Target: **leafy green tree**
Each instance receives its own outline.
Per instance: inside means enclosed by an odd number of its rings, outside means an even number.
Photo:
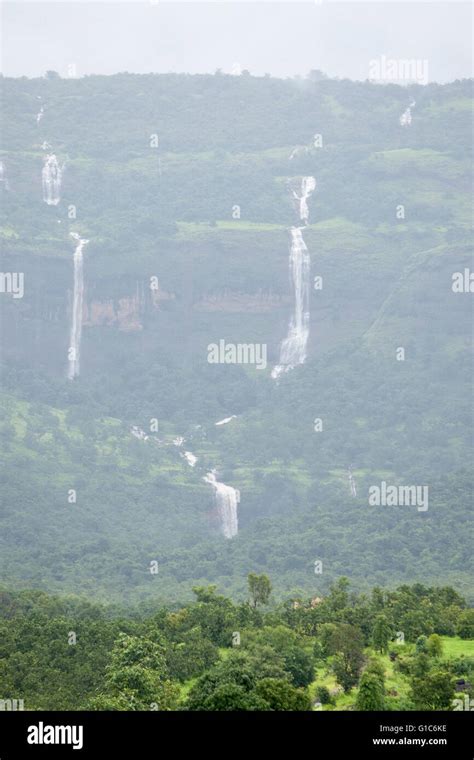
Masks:
[[[421,677],[414,676],[411,680],[411,696],[415,709],[424,710],[447,710],[451,709],[453,699],[455,695],[453,675],[446,669],[438,668],[429,671]]]
[[[329,689],[323,685],[319,685],[316,690],[316,694],[318,701],[322,704],[331,704],[333,700],[332,699]]]
[[[306,690],[296,688],[283,679],[276,679],[267,678],[258,681],[254,692],[268,705],[268,709],[275,711],[307,711],[311,710],[311,700]]]
[[[400,628],[404,633],[406,641],[415,641],[419,636],[423,635],[428,636],[432,631],[432,622],[428,612],[424,609],[411,609],[401,618]]]
[[[415,651],[418,653],[427,652],[427,644],[428,638],[424,635],[420,635],[417,639],[415,643]]]
[[[362,633],[359,628],[346,624],[339,624],[331,635],[330,650],[335,653],[332,665],[332,668],[337,680],[346,692],[357,684],[365,660],[364,653],[364,641]]]
[[[213,703],[213,694],[227,683],[236,686],[248,693],[254,689],[257,678],[251,658],[247,652],[232,650],[224,661],[219,662],[196,681],[189,692],[186,704],[187,710],[205,710],[214,709],[208,706]]]
[[[363,672],[361,677],[357,696],[356,705],[357,709],[363,711],[376,711],[385,709],[385,693],[384,684],[377,673],[372,670],[368,669]]]
[[[337,629],[336,623],[331,623],[327,622],[320,625],[318,629],[318,635],[321,651],[320,649],[323,658],[327,658],[334,653],[333,646],[333,636]]]
[[[293,684],[300,687],[305,686],[312,682],[314,674],[314,660],[312,652],[308,650],[305,639],[287,626],[276,624],[272,626],[266,625],[262,628],[254,630],[245,630],[242,635],[245,648],[255,657],[259,653],[266,652],[266,659],[269,660],[271,652],[273,661],[283,668],[284,673],[289,675]],[[266,666],[262,662],[257,665],[259,669]]]
[[[441,638],[438,634],[434,633],[428,637],[427,642],[427,651],[430,656],[436,658],[440,658],[443,653],[443,642]]]
[[[474,609],[467,609],[462,612],[459,617],[457,628],[456,632],[459,637],[463,639],[474,639]]]
[[[271,582],[267,575],[263,574],[259,575],[251,572],[248,576],[248,586],[252,604],[255,609],[260,605],[267,605],[271,590]]]
[[[382,653],[386,653],[388,650],[388,645],[392,635],[392,628],[389,623],[386,616],[382,614],[378,614],[375,620],[372,636],[372,642],[375,649]]]
[[[231,600],[216,593],[216,587],[212,585],[207,587],[194,587],[193,591],[197,598],[197,604],[189,608],[188,620],[191,627],[200,626],[203,636],[218,646],[229,646],[232,641],[232,634],[236,629],[238,619],[236,609]]]
[[[348,591],[350,584],[349,579],[344,576],[336,580],[338,581],[330,586],[330,593],[327,598],[327,602],[334,611],[338,611],[347,607],[349,598]]]
[[[209,711],[264,711],[270,709],[267,702],[263,699],[254,691],[248,691],[244,688],[234,683],[220,683],[213,692],[198,706],[194,705],[193,709]]]
[[[93,710],[131,710],[136,711],[153,710],[174,710],[178,703],[179,689],[169,680],[162,647],[150,640],[121,633],[113,647],[110,665],[106,668],[105,691],[90,702]]]
[[[293,684],[298,687],[303,687],[308,685],[313,681],[314,675],[314,664],[312,655],[307,653],[303,648],[295,645],[293,646],[284,653],[284,662],[285,670],[290,674]]]

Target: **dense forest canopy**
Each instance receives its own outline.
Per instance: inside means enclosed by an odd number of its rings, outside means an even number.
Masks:
[[[191,584],[213,584],[237,601],[245,598],[248,569],[271,575],[275,599],[293,594],[325,596],[339,575],[348,575],[357,590],[408,583],[448,584],[473,602],[468,516],[473,487],[466,466],[470,452],[470,294],[452,290],[452,275],[470,267],[471,82],[401,86],[327,79],[281,80],[270,77],[121,73],[110,77],[2,79],[2,271],[25,273],[25,294],[20,300],[1,293],[2,451],[1,574],[11,589],[28,587],[133,605],[191,600]],[[296,223],[291,181],[307,174],[317,178],[304,235],[311,259],[311,279],[322,277],[322,289],[311,288],[308,361],[275,381],[271,377],[293,304],[288,276],[289,227]],[[72,383],[66,375],[72,305],[74,240],[71,231],[90,241],[84,249],[85,296],[80,375]],[[227,541],[219,532],[212,489],[202,478],[212,468],[240,493],[238,535]],[[267,345],[269,365],[262,373],[247,365],[209,365],[206,346],[220,340]],[[429,509],[369,505],[369,488],[382,483],[429,488]],[[62,168],[60,203],[49,206],[42,198],[44,155],[53,152]],[[180,435],[198,460],[191,468],[173,441]],[[401,127],[400,116],[414,100],[411,125]],[[147,431],[149,441],[131,435],[132,425]],[[149,287],[153,276],[159,280],[158,296]],[[351,493],[349,470],[358,488]]]
[[[160,608],[146,614],[100,606],[74,597],[54,597],[41,592],[0,591],[0,676],[6,709],[51,710],[101,710],[296,711],[345,709],[370,710],[463,710],[472,695],[474,675],[474,613],[451,587],[402,586],[388,592],[376,587],[366,596],[353,593],[346,578],[339,578],[324,598],[290,598],[277,605],[272,599],[270,578],[250,573],[246,600],[238,604],[217,593],[215,587],[194,587],[194,601],[178,609]],[[15,694],[23,694],[21,704],[10,704]]]

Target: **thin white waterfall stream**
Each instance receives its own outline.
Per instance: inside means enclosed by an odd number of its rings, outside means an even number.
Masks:
[[[69,349],[69,355],[68,378],[73,379],[79,375],[80,371],[80,354],[82,330],[83,308],[84,281],[83,272],[83,248],[89,241],[81,238],[77,233],[69,233],[77,242],[73,257],[74,265],[74,279],[73,302]]]
[[[202,478],[204,482],[212,486],[214,493],[214,498],[221,532],[226,539],[230,539],[238,534],[238,505],[240,502],[240,491],[226,484],[222,483],[217,480],[217,472],[214,468]],[[182,436],[177,436],[172,440],[172,444],[181,450],[180,455],[187,463],[191,468],[195,468],[199,458],[191,451],[184,449],[186,438]],[[148,441],[150,437],[138,426],[132,426],[130,433],[138,439],[144,441]],[[222,424],[228,422],[236,416],[234,415],[214,424]],[[157,441],[163,445],[164,442]]]
[[[349,476],[348,474],[349,479],[351,494],[353,497],[357,497],[357,492],[355,480],[352,471],[351,467],[349,470]]]
[[[0,161],[0,184],[5,190],[9,190],[9,185],[6,171],[5,166],[3,161]]]
[[[314,190],[316,186],[316,181],[314,177],[310,176],[303,176],[301,183],[301,191],[299,196],[294,190],[293,195],[299,204],[299,214],[300,220],[307,224],[309,217],[309,211],[307,203],[307,200]]]
[[[60,196],[62,176],[63,167],[59,165],[57,158],[55,154],[50,154],[45,157],[42,173],[42,178],[43,200],[49,205],[58,205],[60,201]]]
[[[410,126],[412,122],[412,115],[411,110],[416,104],[417,103],[413,100],[410,104],[410,105],[403,113],[400,117],[399,121],[401,126]]]
[[[306,359],[306,349],[309,333],[310,256],[302,235],[303,227],[291,227],[290,232],[291,236],[290,255],[289,259],[290,277],[294,294],[294,310],[290,319],[287,337],[281,342],[279,363],[272,371],[271,376],[276,379],[284,372],[291,370],[296,366],[304,363]],[[298,203],[300,220],[306,224],[309,217],[307,200],[317,185],[314,177],[303,177],[301,183],[301,191],[299,195],[293,190],[293,195]]]
[[[236,419],[237,415],[232,415],[230,416],[225,418],[221,420],[214,423],[216,427],[217,426],[221,426],[227,424],[234,419]]]
[[[220,522],[222,532],[225,538],[231,538],[238,534],[238,508],[237,506],[240,501],[240,491],[218,481],[216,477],[216,471],[212,470],[202,479],[207,483],[214,487],[215,500]]]

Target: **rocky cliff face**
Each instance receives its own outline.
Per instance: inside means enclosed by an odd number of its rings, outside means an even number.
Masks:
[[[135,332],[143,329],[143,316],[149,307],[153,310],[159,310],[161,302],[175,300],[175,295],[165,291],[151,290],[148,297],[143,289],[137,285],[136,291],[133,295],[125,296],[115,299],[106,299],[102,300],[95,298],[85,300],[83,312],[83,326],[88,327],[103,326],[112,327],[125,332]]]

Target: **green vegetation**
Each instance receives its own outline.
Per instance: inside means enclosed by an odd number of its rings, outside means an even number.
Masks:
[[[466,467],[472,453],[470,294],[452,293],[452,273],[472,266],[470,255],[471,82],[405,87],[328,80],[293,82],[258,76],[120,75],[110,77],[1,79],[4,113],[0,152],[10,189],[1,188],[2,271],[25,272],[24,299],[1,295],[1,442],[4,458],[0,528],[0,571],[7,588],[85,595],[91,600],[140,608],[143,616],[161,604],[177,606],[191,601],[191,587],[213,584],[238,607],[247,596],[247,571],[270,576],[275,602],[297,597],[326,597],[339,576],[349,576],[356,592],[369,594],[374,584],[392,589],[401,584],[449,585],[473,604],[469,514],[473,483]],[[291,668],[327,709],[353,705],[359,678],[364,677],[360,705],[381,703],[383,682],[374,668],[365,673],[367,653],[384,664],[384,704],[389,705],[393,688],[409,703],[411,674],[399,675],[389,657],[394,634],[403,629],[411,643],[434,632],[450,638],[443,650],[474,637],[472,610],[444,614],[442,626],[421,620],[416,604],[403,620],[380,608],[362,641],[349,614],[332,642],[328,631],[324,659],[315,662],[317,681],[307,684],[306,664],[296,654]],[[275,383],[270,377],[294,302],[288,282],[288,228],[297,221],[288,179],[314,174],[318,186],[309,200],[310,223],[303,234],[311,256],[311,277],[322,277],[322,290],[311,289],[308,361]],[[138,672],[143,695],[118,686],[128,680],[121,657],[138,643],[134,639],[116,647],[112,668],[93,695],[98,704],[145,704],[152,688],[159,704],[174,704],[175,694],[161,665],[162,650],[147,649],[160,672],[159,683]],[[66,377],[71,308],[73,230],[90,239],[84,251],[85,304],[80,377],[72,383]],[[172,682],[183,678],[182,692],[196,697],[192,680],[210,672],[210,683],[220,683],[227,640],[205,639],[196,671],[188,669],[188,655],[200,633],[174,641]],[[300,704],[301,693],[280,692],[291,662],[279,660],[268,677],[278,682],[245,689],[241,683],[208,697],[223,705],[240,698],[243,704]],[[240,489],[239,536],[226,542],[220,534],[212,490],[201,478],[216,466],[221,481]],[[268,345],[268,367],[261,372],[247,366],[208,365],[207,345],[218,340]],[[367,489],[383,480],[390,484],[429,486],[429,508],[370,506]],[[47,207],[40,194],[44,139],[65,165],[60,205]],[[172,441],[180,435],[199,460],[191,469]],[[417,103],[410,128],[400,128],[399,117],[413,96]],[[268,589],[254,589],[255,616],[265,607]],[[120,633],[136,636],[136,630],[117,627],[107,640],[107,654]],[[137,441],[129,431],[138,424],[150,438]],[[39,95],[46,110],[40,124],[36,122]],[[152,275],[160,281],[156,299],[149,289]],[[349,467],[357,484],[357,496],[350,495]],[[216,428],[217,420],[237,414],[230,424]],[[441,700],[445,676],[435,672]],[[396,361],[397,348],[405,348],[406,361]],[[322,147],[314,146],[314,133],[323,135]],[[327,696],[337,685],[349,691]]]
[[[346,710],[455,709],[458,700],[473,696],[474,641],[445,635],[448,619],[455,631],[466,609],[464,600],[452,589],[402,586],[390,592],[375,587],[370,594],[358,595],[350,591],[347,579],[341,578],[323,599],[288,599],[280,603],[268,599],[257,609],[254,604],[255,583],[269,589],[269,578],[249,574],[249,599],[238,604],[217,593],[215,587],[194,587],[195,601],[179,608],[156,608],[146,613],[99,606],[75,597],[58,598],[36,591],[0,592],[0,696],[4,699],[23,699],[26,710],[127,710],[270,711]],[[406,626],[409,633],[403,643],[390,640],[388,654],[377,653],[370,645],[382,615],[397,633],[415,616],[418,624]]]

